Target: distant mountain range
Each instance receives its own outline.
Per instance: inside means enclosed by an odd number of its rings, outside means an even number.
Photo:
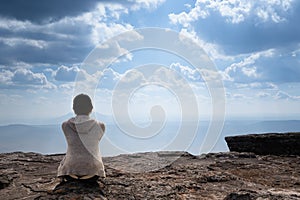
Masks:
[[[71,118],[72,117],[76,116],[75,115],[73,112],[69,112],[71,113],[68,113],[62,116],[54,118],[47,120],[48,122],[48,124],[60,124],[65,121]],[[113,123],[114,119],[113,121],[113,116],[109,115],[106,115],[98,113],[92,113],[91,117],[103,122],[106,124],[110,124]]]

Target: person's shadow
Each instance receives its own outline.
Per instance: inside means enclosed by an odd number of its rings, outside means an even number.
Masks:
[[[86,180],[80,180],[72,179],[74,180],[63,181],[56,186],[51,193],[54,195],[57,195],[61,197],[63,196],[67,196],[68,198],[72,197],[76,198],[86,196],[90,196],[88,197],[95,198],[106,199],[104,193],[102,189],[100,189],[104,187],[102,182],[93,180],[94,181]]]

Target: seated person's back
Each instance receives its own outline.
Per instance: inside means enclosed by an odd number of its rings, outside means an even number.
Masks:
[[[105,129],[104,124],[95,120],[90,118],[89,116],[93,108],[91,100],[88,95],[80,94],[74,98],[73,103],[73,109],[76,115],[77,116],[70,119],[62,124],[62,128],[68,145],[67,151],[65,156],[61,162],[58,168],[58,177],[69,177],[77,179],[85,179],[92,178],[105,177],[105,173],[101,155],[99,148],[99,143],[104,133]]]

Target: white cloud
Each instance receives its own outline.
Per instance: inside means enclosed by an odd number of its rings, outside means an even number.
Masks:
[[[264,8],[258,8],[257,11],[257,15],[263,22],[272,21],[276,23],[282,22],[285,21],[285,18],[282,17],[277,14],[272,8],[268,7],[266,11]]]
[[[190,30],[183,28],[180,32],[179,34],[185,37],[190,39],[197,44],[207,53],[210,58],[210,59],[215,60],[219,59],[225,61],[231,61],[235,58],[233,56],[229,56],[224,54],[221,50],[219,46],[216,44],[207,42],[198,37],[196,32],[194,30]]]
[[[2,70],[0,73],[0,81],[1,85],[4,84],[2,85],[9,84],[7,85],[11,84],[11,80],[14,74],[14,73],[8,70]]]
[[[7,88],[13,87],[11,88],[18,87],[25,87],[44,88],[51,89],[56,88],[56,86],[48,81],[46,77],[43,73],[35,73],[28,69],[23,69],[21,68],[14,71],[2,70],[0,73],[0,83],[1,83],[3,87],[9,87]]]
[[[182,65],[179,63],[173,63],[170,65],[170,69],[177,71],[178,73],[182,75],[188,80],[195,81],[199,81],[201,80],[201,76],[200,72],[196,69],[193,69],[187,66]]]
[[[77,66],[69,67],[67,67],[63,65],[61,66],[54,72],[54,76],[55,80],[60,81],[64,81],[69,82],[74,81],[77,75],[80,70]]]
[[[132,59],[132,54],[124,48],[119,45],[118,41],[114,40],[110,40],[105,43],[106,44],[99,45],[95,48],[85,60],[83,64],[84,68],[87,72],[91,74],[92,73],[96,70],[108,68],[110,64],[115,63],[117,63],[127,61]]]
[[[112,90],[118,85],[118,90],[120,90],[134,88],[142,86],[146,81],[146,80],[143,73],[136,69],[132,69],[128,70],[123,74],[121,74],[117,72],[110,68],[108,68],[103,71],[103,77],[102,75],[101,80],[99,83],[99,88],[103,88],[107,89]]]
[[[256,80],[260,78],[261,74],[259,73],[255,64],[258,59],[262,57],[271,57],[274,55],[274,51],[275,50],[271,49],[269,50],[255,53],[251,54],[243,59],[242,61],[235,63],[232,64],[224,70],[223,76],[224,80],[241,82],[249,80]]]
[[[174,24],[180,24],[184,27],[190,27],[191,23],[196,21],[200,18],[205,18],[213,12],[218,12],[221,16],[225,18],[227,22],[232,23],[240,23],[244,21],[249,17],[255,17],[262,20],[262,22],[271,21],[275,23],[281,22],[285,20],[284,16],[287,11],[292,7],[293,0],[260,0],[256,1],[248,0],[197,0],[193,8],[191,8],[189,12],[182,12],[178,14],[171,13],[169,16],[170,22]]]
[[[249,97],[245,96],[247,95],[241,94],[236,93],[232,95],[232,98],[237,99],[246,99]]]
[[[93,44],[96,45],[97,45],[106,40],[118,35],[118,34],[134,29],[132,28],[134,27],[129,24],[124,24],[109,23],[103,22],[99,23],[95,23],[92,30],[91,39]]]
[[[134,2],[133,6],[131,6],[131,9],[134,10],[139,10],[137,9],[145,8],[149,10],[155,9],[159,6],[165,2],[165,0],[131,0],[129,1]]]
[[[0,17],[0,28],[9,30],[18,31],[27,30],[28,27],[32,27],[34,25],[31,22],[27,21],[21,21],[13,19],[8,19]]]
[[[93,92],[96,89],[106,89],[111,91],[114,90],[117,85],[120,90],[125,89],[127,90],[129,88],[137,87],[145,83],[145,78],[141,72],[135,69],[132,69],[127,71],[123,74],[118,73],[114,69],[110,68],[107,68],[102,71],[97,71],[97,72],[93,74],[89,74],[83,70],[80,70],[76,83],[78,88],[80,88],[83,92],[85,87],[87,91]],[[68,88],[68,85],[64,86]]]
[[[293,57],[296,57],[300,55],[300,44],[298,44],[298,48],[295,50],[291,52],[291,56]]]
[[[46,41],[41,40],[37,40],[22,38],[6,38],[0,37],[0,42],[2,42],[8,46],[12,47],[20,45],[26,45],[34,47],[41,49],[47,48],[48,44]]]
[[[155,70],[151,76],[146,78],[148,83],[153,83],[151,84],[159,85],[164,88],[171,92],[180,99],[187,102],[193,101],[194,98],[199,95],[199,90],[203,95],[206,91],[207,93],[206,88],[202,83],[202,82],[191,80],[190,81],[188,77],[185,76],[190,76],[190,78],[195,79],[199,78],[196,71],[193,75],[193,70],[186,69],[186,66],[183,66],[179,65],[181,70],[184,69],[186,74],[177,71],[180,69],[175,70],[165,67],[160,67]],[[204,92],[201,90],[205,90]]]
[[[278,90],[278,86],[272,83],[268,82],[251,82],[249,83],[237,83],[235,84],[235,88],[240,89],[257,89],[274,90]]]
[[[102,74],[101,79],[98,85],[99,88],[105,88],[111,90],[113,89],[120,79],[121,75],[117,72],[116,73],[113,69],[109,68],[108,68],[103,71],[103,76]]]
[[[44,74],[40,73],[33,73],[32,71],[25,69],[17,69],[14,73],[11,79],[14,83],[24,84],[35,85],[44,85],[47,83],[47,79]]]
[[[206,4],[205,7],[214,11],[218,11],[221,15],[221,16],[225,17],[228,22],[235,23],[239,23],[245,20],[245,16],[246,18],[248,14],[249,15],[252,5],[251,5],[250,1],[233,0],[217,1],[200,0],[197,2]]]
[[[64,90],[71,91],[74,89],[75,83],[73,82],[68,82],[70,83],[65,83],[61,84],[58,86],[59,88]]]
[[[180,75],[181,76],[185,78],[187,80],[192,82],[190,83],[194,86],[197,86],[193,83],[196,82],[201,83],[205,81],[209,81],[211,83],[217,81],[217,82],[222,80],[221,74],[217,71],[215,71],[208,69],[202,68],[204,69],[193,69],[190,67],[182,65],[179,63],[173,63],[170,65],[170,69],[173,70],[177,71]]]
[[[140,84],[145,82],[145,78],[143,74],[143,73],[136,69],[132,69],[126,72],[126,73],[122,75],[121,84],[129,84],[127,83],[133,84],[135,85]]]
[[[69,37],[69,39],[83,39],[87,38],[91,44],[95,46],[116,35],[129,30],[132,30],[133,28],[130,24],[126,23],[119,23],[113,22],[117,20],[120,14],[128,13],[128,9],[119,4],[99,4],[94,10],[75,17],[67,17],[60,20],[51,24],[46,25],[46,29],[48,29],[48,32],[53,33],[59,34],[66,37]],[[115,19],[111,20],[110,18]]]
[[[153,82],[159,83],[169,87],[176,86],[174,87],[182,88],[182,87],[184,84],[182,77],[181,76],[181,80],[179,77],[180,75],[172,70],[165,67],[161,67],[157,69],[156,69],[154,73],[149,77],[148,81]]]
[[[248,100],[252,98],[253,97],[250,97],[243,93],[231,92],[227,92],[226,94],[226,98],[231,101],[233,101],[238,100],[236,101]]]
[[[31,64],[38,63],[69,63],[80,62],[85,58],[81,55],[86,55],[93,47],[119,34],[134,28],[132,25],[124,22],[117,22],[121,14],[128,14],[128,9],[125,5],[141,5],[141,7],[153,5],[158,5],[160,1],[156,3],[149,1],[142,1],[139,3],[136,2],[127,4],[102,2],[94,9],[90,11],[74,17],[65,17],[59,20],[48,23],[36,24],[29,21],[21,21],[14,19],[4,18],[0,17],[0,28],[5,30],[12,34],[7,37],[0,37],[0,43],[3,43],[8,46],[10,51],[5,51],[5,53],[12,57],[7,59],[4,53],[2,60],[6,62],[17,62],[12,60],[18,60],[22,62],[26,62]],[[35,53],[30,54],[26,58],[19,53],[19,49],[25,48],[24,45],[31,50],[36,47]],[[39,59],[44,55],[46,51],[47,56],[43,60]],[[136,34],[133,39],[138,38],[138,34]],[[13,54],[17,55],[17,57],[11,55]],[[43,51],[38,50],[43,49]]]
[[[243,73],[244,74],[249,77],[258,78],[259,76],[258,72],[257,74],[257,69],[254,65],[254,67],[242,68],[241,70]]]
[[[271,96],[271,94],[266,92],[259,92],[255,95],[259,98],[267,98]]]
[[[199,6],[195,6],[195,7],[191,9],[189,13],[184,12],[177,14],[171,13],[168,15],[170,20],[172,24],[180,24],[184,27],[189,27],[191,22],[198,20],[198,18],[206,18],[209,14],[210,13],[200,8],[202,7]]]
[[[300,96],[293,96],[289,94],[286,92],[282,91],[278,91],[274,97],[275,99],[280,100],[300,100]]]

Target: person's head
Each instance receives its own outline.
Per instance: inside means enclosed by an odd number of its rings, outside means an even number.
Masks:
[[[76,115],[89,115],[91,112],[93,108],[92,102],[89,96],[85,94],[78,94],[73,100],[73,109]]]

